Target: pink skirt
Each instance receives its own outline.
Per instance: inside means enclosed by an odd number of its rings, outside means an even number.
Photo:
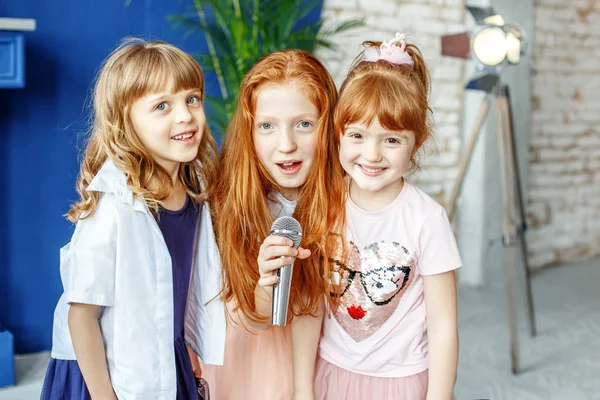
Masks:
[[[208,382],[211,399],[220,400],[291,400],[293,393],[293,381],[291,335],[290,325],[283,327],[273,327],[264,331],[252,329],[243,315],[233,310],[234,304],[230,301],[227,305],[229,315],[226,336],[224,362],[223,366],[207,365],[202,365],[202,375]]]
[[[341,399],[348,400],[386,399],[403,400],[425,400],[427,394],[428,374],[427,370],[412,376],[396,378],[383,378],[354,373],[334,365],[319,357],[317,361],[315,375],[315,400],[337,400]]]

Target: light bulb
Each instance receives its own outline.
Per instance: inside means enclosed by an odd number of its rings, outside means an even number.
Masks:
[[[473,51],[476,58],[483,64],[487,66],[496,66],[503,62],[507,55],[507,43],[506,36],[502,29],[495,27],[484,27],[476,33],[473,39]]]

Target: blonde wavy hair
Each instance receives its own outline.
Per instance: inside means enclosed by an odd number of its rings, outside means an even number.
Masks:
[[[135,132],[130,116],[130,108],[134,102],[147,94],[160,92],[171,83],[174,92],[191,89],[199,89],[204,99],[205,82],[202,69],[191,56],[176,47],[162,41],[147,41],[137,38],[127,38],[105,59],[98,74],[93,91],[90,135],[87,141],[76,186],[80,200],[73,204],[66,217],[73,223],[94,213],[101,194],[95,191],[87,191],[89,184],[109,157],[127,177],[127,183],[135,198],[144,202],[155,213],[174,185],[167,172],[152,159]],[[217,159],[216,144],[209,129],[205,126],[196,160],[186,163],[181,163],[178,175],[193,201],[197,203],[203,199],[201,184],[209,186],[215,181]],[[156,181],[157,190],[149,188],[151,181]]]

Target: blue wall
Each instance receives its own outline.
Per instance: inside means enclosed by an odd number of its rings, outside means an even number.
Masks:
[[[124,7],[125,0],[100,1],[94,0],[13,0],[0,2],[0,17],[33,18],[37,20],[37,31],[26,33],[26,88],[22,90],[0,90],[0,322],[15,334],[16,353],[25,353],[49,349],[51,345],[51,331],[54,306],[62,291],[59,273],[59,248],[68,243],[73,228],[62,216],[77,197],[73,186],[77,175],[79,149],[82,145],[81,134],[85,127],[86,113],[84,107],[96,71],[100,63],[125,35],[133,35],[165,40],[191,52],[205,51],[205,41],[200,34],[184,37],[183,31],[172,27],[166,20],[166,15],[187,11],[192,0],[132,0],[130,7]],[[216,81],[207,76],[207,91],[217,93]],[[319,17],[321,9],[320,5],[307,19]]]
[[[0,321],[14,333],[18,354],[51,348],[51,327],[55,304],[62,291],[58,266],[58,251],[69,239],[73,228],[62,216],[77,197],[74,184],[78,171],[78,147],[82,146],[81,133],[85,129],[86,114],[84,104],[99,64],[125,35],[135,35],[166,40],[189,51],[198,51],[206,44],[200,35],[185,38],[182,31],[172,27],[166,20],[167,15],[184,11],[191,4],[191,0],[134,0],[128,8],[124,7],[124,0],[105,1],[85,0],[25,0],[0,3],[0,17],[36,18],[38,30],[26,33],[26,88],[22,90],[0,90],[0,296]]]

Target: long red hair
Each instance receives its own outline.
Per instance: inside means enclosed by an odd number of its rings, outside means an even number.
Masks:
[[[415,136],[415,147],[411,158],[414,168],[419,167],[416,157],[417,152],[432,134],[432,125],[429,117],[431,110],[429,106],[430,74],[419,49],[413,44],[406,44],[406,51],[412,58],[414,66],[403,64],[397,65],[384,60],[379,60],[375,62],[364,61],[362,53],[357,57],[341,87],[338,101],[335,112],[335,137],[337,145],[347,125],[357,122],[361,122],[369,125],[376,116],[384,128],[391,130],[412,130]],[[379,47],[381,42],[366,41],[362,44],[366,47]]]
[[[273,219],[268,209],[267,200],[268,194],[281,189],[259,161],[253,142],[252,134],[257,95],[263,84],[279,84],[291,81],[299,82],[320,114],[315,134],[317,143],[315,162],[309,173],[306,183],[302,186],[294,216],[303,227],[302,247],[310,249],[312,253],[308,259],[296,261],[289,307],[294,315],[312,314],[316,311],[327,290],[326,283],[331,269],[328,255],[333,245],[329,232],[340,233],[343,227],[344,195],[344,174],[339,162],[337,145],[333,132],[333,113],[337,98],[336,87],[328,71],[315,56],[303,50],[285,50],[270,54],[262,58],[255,64],[242,81],[237,107],[224,139],[217,181],[213,187],[210,196],[214,212],[214,224],[224,270],[223,295],[226,301],[234,299],[247,318],[256,322],[264,322],[264,318],[257,314],[255,309],[254,292],[259,276],[257,260],[260,245],[269,234]]]

